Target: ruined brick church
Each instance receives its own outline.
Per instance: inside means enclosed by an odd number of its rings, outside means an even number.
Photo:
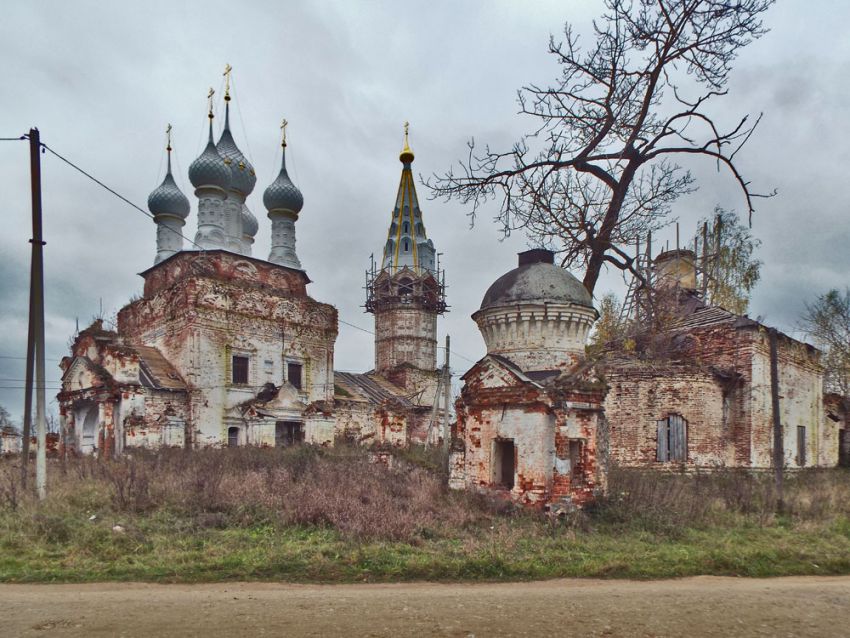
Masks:
[[[143,272],[144,293],[118,311],[116,326],[108,330],[100,320],[75,335],[69,356],[62,359],[62,389],[58,396],[64,451],[109,456],[133,448],[316,444],[330,445],[339,440],[400,446],[437,438],[438,399],[437,318],[446,311],[445,282],[433,243],[427,236],[412,173],[413,156],[405,126],[401,176],[381,260],[368,271],[366,309],[375,316],[374,370],[362,374],[334,371],[334,349],[338,331],[337,309],[308,296],[309,279],[296,251],[295,230],[305,200],[287,173],[285,124],[279,173],[262,195],[273,238],[267,260],[251,255],[259,224],[246,204],[256,185],[253,167],[237,146],[229,125],[230,96],[226,89],[224,123],[216,143],[210,103],[208,144],[187,171],[197,202],[197,230],[188,249],[182,234],[192,207],[172,175],[170,139],[166,176],[147,201],[157,229],[154,265]],[[554,264],[553,252],[538,249],[520,253],[518,265],[491,284],[474,316],[488,352],[464,374],[451,437],[449,479],[452,487],[494,490],[526,503],[586,502],[605,489],[608,464],[663,469],[724,467],[767,468],[772,464],[772,417],[766,325],[705,303],[695,289],[693,255],[685,251],[662,253],[655,262],[660,284],[675,290],[675,319],[667,328],[674,355],[660,361],[629,352],[590,361],[585,355],[587,336],[598,316],[590,294],[572,274]],[[849,449],[845,413],[824,404],[823,373],[817,349],[780,334],[778,350],[778,385],[785,465],[798,468],[836,465],[842,443]]]
[[[253,168],[236,144],[230,128],[230,94],[226,89],[224,124],[218,142],[214,142],[213,111],[210,97],[208,144],[187,171],[197,199],[197,229],[191,248],[184,247],[183,230],[192,206],[178,187],[172,173],[170,136],[166,177],[147,199],[157,229],[155,265],[143,272],[144,294],[120,309],[114,329],[105,328],[101,319],[75,335],[69,356],[62,358],[62,388],[58,396],[63,448],[70,452],[110,456],[134,447],[252,445],[282,446],[302,442],[329,445],[338,437],[398,445],[425,438],[437,393],[436,318],[445,311],[444,278],[436,262],[436,250],[426,233],[410,166],[414,159],[405,129],[401,179],[380,268],[372,268],[367,308],[375,317],[375,368],[367,374],[333,373],[334,347],[339,328],[336,308],[311,298],[306,291],[310,281],[296,252],[295,227],[305,201],[286,169],[286,122],[283,127],[281,169],[262,197],[271,225],[271,252],[266,260],[250,254],[259,223],[246,204],[257,183]]]

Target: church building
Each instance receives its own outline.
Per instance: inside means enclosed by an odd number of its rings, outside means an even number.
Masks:
[[[192,207],[172,175],[170,128],[167,171],[162,184],[149,195],[148,206],[157,227],[154,265],[143,272],[144,293],[118,311],[116,326],[107,329],[101,319],[75,335],[70,354],[62,359],[62,388],[58,396],[65,451],[109,456],[133,447],[262,445],[281,446],[304,442],[331,446],[337,436],[402,445],[427,426],[436,386],[436,317],[446,308],[432,243],[426,237],[411,172],[412,154],[405,135],[402,176],[381,271],[374,273],[366,308],[376,316],[376,369],[368,374],[333,373],[334,347],[338,332],[337,309],[308,296],[309,279],[296,251],[295,227],[305,201],[286,171],[286,124],[284,120],[280,172],[262,195],[271,227],[271,249],[267,259],[251,255],[259,224],[246,203],[257,185],[254,169],[235,142],[230,126],[229,77],[226,73],[224,126],[216,143],[211,90],[208,143],[188,171],[197,201],[197,231],[190,246],[184,246],[183,230]]]

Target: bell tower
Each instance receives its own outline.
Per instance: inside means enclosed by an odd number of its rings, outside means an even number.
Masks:
[[[437,379],[437,316],[446,311],[444,273],[440,270],[433,242],[427,238],[411,168],[414,157],[408,141],[408,123],[405,123],[404,146],[399,158],[403,165],[398,192],[380,266],[373,260],[371,268],[367,273],[367,291],[366,310],[375,316],[375,372],[413,393],[420,392],[419,405],[433,403]]]

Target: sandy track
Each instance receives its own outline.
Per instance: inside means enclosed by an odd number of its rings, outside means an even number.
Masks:
[[[652,582],[565,580],[508,584],[426,584],[309,586],[255,583],[191,585],[117,584],[69,585],[0,585],[0,633],[4,636],[38,636],[46,638],[70,636],[437,636],[773,636],[850,636],[850,577],[804,577],[759,580],[707,577]]]

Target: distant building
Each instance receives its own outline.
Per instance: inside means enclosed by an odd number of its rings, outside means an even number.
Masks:
[[[21,449],[22,439],[21,433],[14,427],[10,425],[0,427],[0,455],[13,454],[20,453]]]

